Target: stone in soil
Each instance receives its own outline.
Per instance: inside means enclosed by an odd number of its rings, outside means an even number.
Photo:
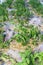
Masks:
[[[34,17],[29,21],[29,25],[32,25],[37,26],[41,25],[41,21],[40,18],[36,17]]]
[[[33,51],[36,52],[43,52],[43,43],[39,44],[36,48],[35,47]]]
[[[5,23],[3,24],[5,24],[3,28],[4,32],[3,33],[3,37],[4,41],[6,41],[12,38],[15,33],[14,29],[15,27],[16,26],[7,22]]]
[[[10,48],[6,54],[10,56],[12,58],[18,62],[22,62],[22,59],[18,51],[15,51],[11,49]]]

